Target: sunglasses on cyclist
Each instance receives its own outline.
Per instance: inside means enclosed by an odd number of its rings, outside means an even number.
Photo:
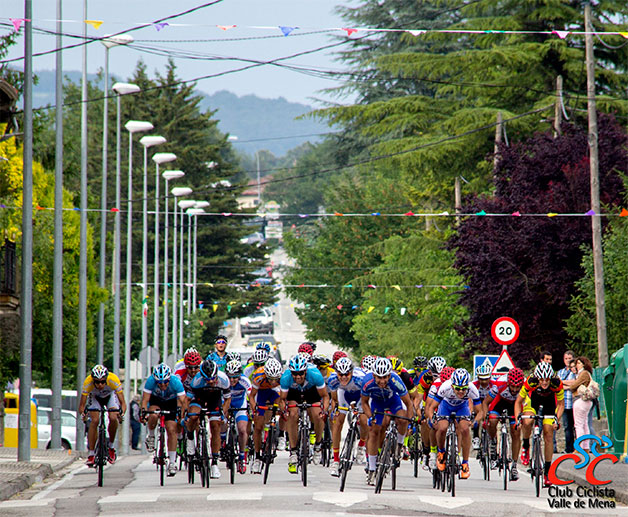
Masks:
[[[200,366],[196,366],[188,365],[185,367],[190,370],[200,370]]]
[[[235,375],[233,376],[229,376],[229,379],[234,380],[236,380],[240,379],[241,375]]]
[[[469,389],[468,386],[453,386],[453,389],[456,391],[460,392],[467,391]]]
[[[95,380],[92,382],[96,385],[103,385],[107,382],[104,380]]]
[[[214,343],[216,344],[227,344],[227,341],[223,340],[219,340]]]
[[[306,371],[293,371],[292,374],[295,377],[300,376],[304,376],[306,375]]]

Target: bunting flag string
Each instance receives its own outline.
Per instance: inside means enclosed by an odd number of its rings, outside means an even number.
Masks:
[[[378,285],[370,284],[363,286],[349,284],[345,285],[327,284],[286,284],[282,283],[270,284],[263,284],[254,282],[250,283],[219,283],[197,282],[196,287],[221,287],[244,288],[254,287],[279,288],[345,288],[368,289],[393,289],[399,291],[403,289],[440,289],[444,290],[451,289],[469,289],[470,287],[464,284],[441,284],[387,285]],[[195,284],[186,282],[180,283],[176,282],[174,283],[168,282],[168,287],[176,286],[180,289],[187,287],[193,288]],[[137,282],[129,284],[132,286],[144,288],[144,286],[153,288],[155,284],[151,283],[144,284]],[[120,283],[121,288],[126,286],[125,282]],[[164,287],[166,283],[159,283],[160,287]],[[143,302],[148,304],[148,296]]]
[[[580,37],[590,34],[598,36],[619,36],[628,39],[628,31],[593,31],[589,32],[582,30],[516,30],[494,29],[427,29],[418,27],[406,29],[394,28],[360,27],[304,27],[286,24],[269,26],[251,25],[193,23],[149,22],[123,22],[100,20],[62,19],[63,24],[80,23],[90,24],[95,30],[99,30],[102,26],[117,26],[154,27],[158,32],[166,27],[197,28],[214,28],[224,32],[235,29],[250,30],[278,31],[286,37],[299,31],[314,31],[318,33],[327,33],[340,32],[350,38],[355,35],[364,34],[391,33],[407,33],[415,37],[431,33],[450,34],[475,34],[482,35],[487,34],[504,35],[521,34],[554,36],[562,40],[572,36]],[[0,20],[9,20],[12,24],[15,32],[19,32],[24,19],[0,17]],[[35,23],[57,23],[58,19],[36,19]]]

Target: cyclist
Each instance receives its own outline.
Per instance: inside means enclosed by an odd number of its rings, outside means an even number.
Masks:
[[[394,371],[399,375],[407,389],[414,408],[416,409],[418,404],[417,402],[418,396],[417,390],[411,375],[409,373],[404,367],[403,362],[396,356],[387,356],[391,363]],[[409,454],[407,446],[409,436],[407,435],[404,441],[403,456],[404,460],[409,458]],[[408,429],[408,435],[412,432]]]
[[[413,369],[407,370],[415,386],[418,386],[421,375],[422,377],[423,372],[427,370],[427,363],[428,361],[426,357],[422,356],[416,356],[413,361]]]
[[[253,375],[258,369],[263,368],[264,365],[269,358],[269,351],[262,347],[263,348],[257,348],[253,353],[250,361],[246,366],[243,371],[244,375],[248,377],[252,380]]]
[[[95,365],[84,382],[78,408],[78,415],[83,414],[86,410],[91,420],[88,432],[88,456],[86,465],[93,468],[95,460],[94,450],[98,434],[98,428],[101,408],[106,407],[110,409],[120,409],[117,418],[110,418],[108,429],[109,438],[108,451],[108,461],[113,464],[117,458],[114,443],[118,425],[122,420],[127,408],[120,379],[103,365]]]
[[[435,403],[433,399],[428,397],[430,393],[436,394],[438,389],[442,383],[449,378],[455,369],[451,367],[447,367],[445,359],[439,356],[434,356],[428,361],[426,370],[421,374],[417,388],[417,399],[415,399],[423,409],[423,413],[426,414],[428,406]],[[423,441],[423,451],[425,455],[429,457],[428,468],[436,468],[437,450],[436,436],[433,422],[423,418],[421,422],[421,434]]]
[[[477,379],[472,382],[478,390],[481,400],[485,399],[494,384],[491,378],[492,368],[489,364],[481,364],[475,369]],[[472,445],[474,450],[478,450],[480,446],[479,425],[474,425],[473,430],[473,434]],[[496,459],[496,443],[491,442],[491,458],[494,462]]]
[[[336,369],[335,368],[335,366],[338,360],[342,357],[347,357],[347,354],[343,351],[336,351],[332,356],[332,368]]]
[[[326,355],[322,354],[315,354],[312,358],[312,363],[316,366],[323,377],[325,381],[326,385],[328,385],[328,381],[333,371],[331,367],[331,361]]]
[[[361,368],[367,373],[371,372],[373,368],[375,362],[377,358],[377,356],[369,355],[362,357],[361,364]]]
[[[469,478],[470,474],[468,461],[471,443],[469,428],[469,421],[471,417],[469,400],[471,400],[476,414],[481,414],[481,401],[476,387],[470,381],[470,376],[466,369],[458,368],[452,373],[451,378],[442,384],[435,395],[429,395],[438,405],[436,429],[436,438],[438,450],[437,466],[442,472],[445,468],[445,442],[449,416],[453,412],[456,416],[456,425],[460,438],[462,453],[462,468],[460,476],[463,480]],[[427,411],[427,418],[432,419],[434,412],[434,405],[429,405]]]
[[[241,362],[237,360],[232,360],[227,363],[225,371],[230,380],[231,398],[230,407],[239,409],[235,416],[237,426],[240,449],[238,464],[238,471],[242,474],[246,474],[246,449],[248,437],[248,396],[252,388],[251,381],[244,375]]]
[[[253,375],[252,382],[252,388],[249,397],[249,401],[254,421],[254,426],[253,437],[255,452],[255,459],[253,463],[252,470],[252,474],[261,474],[262,470],[261,456],[262,438],[262,432],[265,424],[269,419],[271,412],[266,414],[265,410],[257,406],[263,406],[267,407],[275,403],[280,395],[280,380],[283,370],[281,363],[276,358],[270,358],[263,366],[257,369]]]
[[[187,434],[187,450],[188,456],[195,456],[194,433],[199,425],[199,412],[201,408],[213,413],[209,416],[209,423],[211,435],[211,444],[212,456],[210,478],[220,478],[221,474],[218,466],[221,444],[221,423],[222,417],[219,413],[222,407],[223,414],[227,414],[231,401],[231,392],[229,379],[225,373],[219,370],[215,362],[206,359],[201,365],[200,371],[191,382],[187,395],[191,401],[186,424]]]
[[[411,418],[413,414],[413,407],[406,387],[401,379],[393,370],[390,360],[384,357],[380,357],[375,362],[372,372],[367,374],[364,378],[361,393],[362,408],[370,424],[369,436],[367,443],[368,462],[367,473],[367,484],[374,485],[377,456],[382,437],[382,425],[384,417],[382,413],[387,412],[399,416]],[[397,425],[397,433],[398,453],[402,446],[408,426],[407,420],[398,420]]]
[[[305,342],[298,346],[297,353],[301,353],[309,355],[311,360],[314,353],[315,346],[311,346],[314,344],[310,342]]]
[[[510,432],[512,440],[512,462],[510,480],[516,482],[519,478],[517,468],[517,461],[521,444],[520,431],[516,425],[514,405],[518,395],[524,382],[524,375],[522,370],[518,368],[512,368],[506,376],[502,376],[494,383],[482,404],[483,414],[488,414],[500,416],[506,409],[511,419],[511,423]],[[488,433],[492,440],[496,440],[497,434],[497,418],[489,419],[488,428]]]
[[[199,371],[202,360],[200,353],[195,349],[188,349],[185,354],[183,360],[183,364],[181,368],[175,370],[174,374],[181,380],[186,391],[188,390],[190,382]]]
[[[187,400],[185,396],[185,390],[181,381],[176,375],[172,377],[172,371],[164,362],[154,367],[152,375],[145,382],[141,404],[141,421],[147,423],[147,436],[145,441],[146,449],[150,452],[155,451],[155,431],[159,418],[157,414],[144,415],[143,412],[147,410],[153,411],[157,410],[170,411],[171,413],[164,416],[167,435],[168,462],[168,475],[173,477],[176,473],[177,423],[176,410],[180,409],[184,418],[187,407]]]
[[[336,407],[339,407],[338,412],[332,422],[332,438],[333,460],[330,470],[331,476],[339,476],[338,471],[340,458],[339,454],[342,428],[348,411],[349,404],[355,403],[359,412],[360,438],[358,444],[356,456],[356,462],[362,465],[365,461],[365,448],[368,435],[368,428],[367,419],[363,412],[361,402],[361,390],[366,373],[360,368],[355,367],[350,359],[346,356],[338,359],[335,366],[335,372],[331,374],[328,384],[332,399]]]
[[[543,430],[545,463],[544,468],[544,487],[549,487],[551,483],[547,477],[553,454],[553,432],[561,427],[559,423],[564,409],[564,393],[562,381],[556,376],[550,362],[540,362],[536,367],[533,374],[526,379],[516,400],[514,408],[516,420],[521,415],[536,415],[539,406],[543,406]],[[522,421],[522,445],[521,462],[526,467],[530,462],[529,451],[530,437],[534,420],[527,418]]]
[[[329,398],[324,379],[316,367],[309,367],[304,355],[298,354],[289,361],[288,370],[283,373],[280,380],[281,398],[280,405],[282,410],[286,410],[286,402],[288,407],[287,427],[290,445],[290,456],[288,466],[289,472],[296,473],[297,461],[297,447],[298,443],[297,436],[299,411],[295,404],[305,402],[309,404],[321,403],[321,407],[317,410],[313,407],[309,408],[308,412],[315,431],[315,439],[313,461],[316,465],[321,461],[321,443],[323,432],[323,414],[327,413],[329,408]]]
[[[228,359],[226,356],[227,338],[223,335],[217,335],[214,341],[214,351],[207,355],[206,360],[210,360],[214,362],[217,366],[220,371],[224,372],[226,364]]]
[[[186,349],[183,356],[177,361],[172,369],[175,373],[179,370],[185,367],[185,356],[190,353],[193,352],[197,352],[199,351],[193,346]]]

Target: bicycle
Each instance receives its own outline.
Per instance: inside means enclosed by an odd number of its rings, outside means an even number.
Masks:
[[[497,418],[499,421],[501,426],[500,435],[500,451],[497,460],[499,474],[503,476],[503,484],[504,490],[507,490],[508,479],[509,479],[512,461],[509,457],[509,453],[508,430],[510,426],[510,418],[506,409],[504,409],[501,416],[489,415],[489,418]]]
[[[159,416],[159,424],[158,443],[153,458],[153,462],[159,472],[160,486],[164,486],[165,476],[165,472],[168,458],[166,438],[165,417],[172,414],[178,414],[178,411],[163,410],[157,409],[159,410],[146,410],[142,411],[143,415],[156,414]]]
[[[460,469],[458,462],[458,449],[456,427],[456,415],[453,411],[448,418],[448,427],[446,432],[445,451],[445,470],[441,472],[441,477],[440,486],[442,493],[446,490],[451,493],[452,497],[455,497],[455,478],[459,475]]]
[[[235,418],[237,412],[242,410],[239,408],[229,408],[229,413],[227,427],[227,434],[226,445],[224,451],[224,458],[230,473],[230,483],[234,484],[235,480],[235,476],[237,469],[237,463],[239,459],[239,435]]]
[[[355,444],[360,435],[359,424],[359,410],[353,405],[350,407],[338,407],[339,410],[344,410],[348,411],[347,415],[348,429],[342,448],[340,455],[339,467],[340,487],[340,491],[343,493],[348,472],[352,467],[355,458],[354,451]]]
[[[97,440],[94,452],[94,466],[97,470],[98,480],[98,486],[103,487],[104,468],[108,461],[108,445],[105,413],[119,413],[121,409],[117,408],[109,409],[101,406],[99,410],[100,414],[99,420]]]
[[[203,487],[209,487],[210,471],[210,455],[208,445],[209,436],[206,423],[206,416],[213,414],[221,414],[220,412],[208,411],[204,409],[200,409],[200,413],[188,413],[188,416],[199,415],[199,426],[196,432],[195,454],[192,458],[188,458],[188,483],[194,484],[194,472],[198,469],[201,479],[201,483]]]
[[[388,413],[377,412],[373,413],[386,416],[390,418],[390,422],[387,429],[381,451],[378,458],[375,476],[375,494],[380,493],[382,488],[384,479],[387,473],[391,472],[392,491],[396,489],[396,471],[400,463],[397,452],[397,430],[396,419],[400,419],[412,421],[412,419]]]
[[[298,422],[298,427],[297,468],[300,472],[303,485],[305,488],[307,485],[307,467],[310,460],[311,453],[310,446],[310,422],[307,410],[312,407],[320,407],[320,403],[310,404],[304,402],[291,405],[287,407],[297,407],[299,411]]]
[[[541,487],[544,471],[544,461],[541,446],[541,440],[543,421],[545,419],[555,419],[555,416],[543,416],[543,406],[541,405],[538,409],[536,415],[519,415],[520,419],[534,419],[534,426],[532,438],[532,447],[531,464],[528,470],[531,474],[532,480],[535,486],[535,491],[536,497],[540,497]]]
[[[413,464],[413,474],[416,479],[419,473],[419,464],[423,462],[423,448],[420,427],[420,418],[414,418],[412,424],[412,432],[409,439],[409,447],[410,459]]]
[[[275,460],[278,441],[279,431],[276,420],[276,416],[278,408],[278,404],[273,404],[273,406],[259,406],[259,409],[271,411],[271,417],[265,429],[265,433],[264,440],[262,444],[262,454],[261,459],[263,466],[263,484],[267,483],[270,465]]]
[[[482,473],[483,471],[485,481],[491,481],[491,438],[487,431],[485,426],[486,420],[480,429],[480,448],[478,451],[478,459],[482,468]]]
[[[324,427],[323,438],[321,442],[321,465],[327,468],[330,466],[332,455],[332,440],[330,424],[329,419],[325,419],[324,423]]]

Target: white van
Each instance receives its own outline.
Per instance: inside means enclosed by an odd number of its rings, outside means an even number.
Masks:
[[[52,389],[36,388],[31,389],[31,397],[35,400],[38,407],[52,408]],[[62,409],[69,410],[76,413],[78,406],[78,402],[77,391],[73,390],[62,390],[61,403],[62,401]]]

